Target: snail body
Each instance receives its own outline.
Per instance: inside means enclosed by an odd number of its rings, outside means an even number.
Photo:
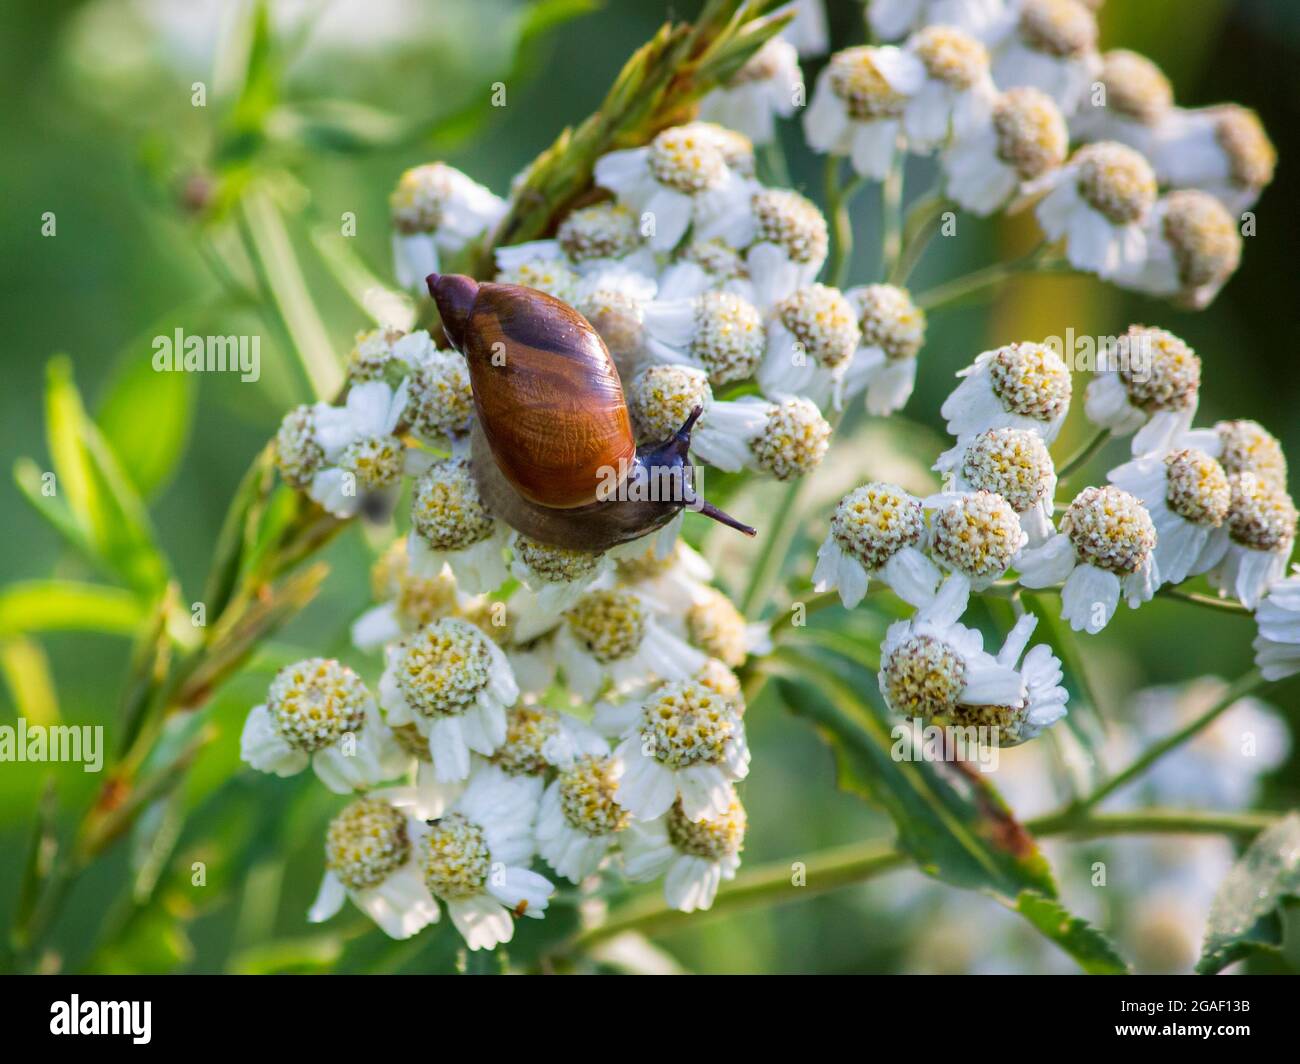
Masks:
[[[481,496],[489,511],[523,534],[547,544],[597,552],[643,536],[665,525],[686,505],[752,536],[751,530],[695,496],[689,457],[690,432],[698,411],[670,439],[654,446],[637,449],[618,372],[600,336],[575,309],[549,295],[521,286],[477,282],[465,276],[431,274],[427,281],[449,340],[467,359],[477,416],[472,442],[471,464]]]

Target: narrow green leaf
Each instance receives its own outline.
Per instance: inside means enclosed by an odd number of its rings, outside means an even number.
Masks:
[[[146,608],[136,596],[127,591],[107,586],[55,580],[36,580],[11,584],[0,592],[0,639],[23,633],[64,630],[95,631],[116,634],[132,634],[143,621],[147,613]]]
[[[1258,836],[1231,870],[1216,894],[1211,907],[1206,938],[1197,970],[1201,974],[1215,974],[1234,962],[1259,952],[1280,952],[1283,942],[1283,923],[1280,910],[1285,901],[1300,897],[1300,813],[1293,812]]]
[[[28,929],[37,912],[47,883],[54,872],[58,849],[56,830],[57,798],[53,778],[46,781],[38,801],[32,837],[23,867],[13,925],[12,938],[15,945],[21,949],[28,945]]]
[[[1087,974],[1120,975],[1129,973],[1129,966],[1106,937],[1081,918],[1073,916],[1055,900],[1032,891],[1024,891],[1018,898],[1014,908],[1033,926],[1077,961]]]
[[[46,494],[45,472],[29,457],[20,457],[14,463],[14,478],[19,491],[37,513],[71,546],[97,565],[103,564],[97,555],[85,532],[65,502],[56,495]],[[57,477],[54,483],[57,491]]]
[[[777,680],[789,710],[812,721],[835,750],[842,788],[859,794],[885,810],[896,824],[899,846],[913,856],[922,870],[955,886],[989,892],[1011,906],[1025,889],[1053,898],[1057,893],[1051,872],[1034,839],[1020,825],[990,783],[976,768],[957,762],[901,759],[901,746],[883,716],[866,697],[876,686],[876,676],[861,664],[816,646],[783,652],[795,667]]]
[[[101,402],[96,420],[105,437],[137,491],[146,498],[154,495],[170,480],[184,455],[191,430],[196,388],[193,374],[155,371],[149,358],[135,357],[121,368]]]
[[[18,712],[30,722],[46,726],[59,724],[60,718],[57,691],[50,671],[48,659],[39,643],[24,636],[14,636],[0,641],[0,667]]]

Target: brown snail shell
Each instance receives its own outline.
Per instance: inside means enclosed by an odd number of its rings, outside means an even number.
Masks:
[[[477,282],[465,276],[432,274],[426,279],[450,342],[466,356],[477,414],[472,440],[471,466],[486,508],[517,531],[546,544],[596,552],[641,537],[667,524],[685,505],[751,535],[755,532],[695,496],[688,454],[691,432],[698,410],[672,438],[655,447],[637,449],[618,372],[600,336],[576,310],[556,298],[522,286]],[[683,492],[651,498],[623,487],[666,475],[681,477]]]

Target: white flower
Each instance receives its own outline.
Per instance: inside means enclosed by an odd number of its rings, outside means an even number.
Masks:
[[[673,260],[665,266],[659,278],[658,298],[666,302],[692,298],[707,291],[720,289],[732,292],[756,303],[757,298],[748,276],[748,267],[743,253],[721,236],[708,239],[694,239],[674,253]],[[738,230],[745,224],[745,215],[739,215],[730,220]]]
[[[458,589],[454,576],[446,566],[430,578],[412,572],[404,538],[395,541],[373,567],[371,579],[374,596],[381,603],[364,613],[352,624],[351,635],[354,645],[363,652],[371,652],[432,621],[455,614],[469,605],[472,599]]]
[[[1127,144],[1151,160],[1155,142],[1155,132],[1173,109],[1173,91],[1171,83],[1158,66],[1147,57],[1126,49],[1116,49],[1103,54],[1097,83],[1103,91],[1098,96],[1093,89],[1086,94],[1077,113],[1071,116],[1071,132],[1077,140],[1087,141],[1108,140]]]
[[[645,354],[644,311],[655,297],[658,287],[654,279],[623,266],[616,266],[589,273],[580,281],[572,304],[588,321],[605,343],[622,379],[631,379],[643,362]]]
[[[927,74],[924,64],[910,53],[893,46],[861,46],[835,53],[818,77],[813,98],[804,118],[805,134],[810,147],[820,153],[849,156],[857,174],[883,181],[896,155],[905,103],[923,86]]]
[[[1053,241],[1064,239],[1066,256],[1072,266],[1107,279],[1132,271],[1145,261],[1147,239],[1144,227],[1157,198],[1156,178],[1145,158],[1131,148],[1117,142],[1097,142],[1080,147],[1064,166],[1040,179],[1035,186],[1049,190],[1036,207],[1036,216],[1047,237]]]
[[[924,81],[907,102],[903,114],[903,127],[909,150],[926,154],[941,146],[952,136],[960,138],[987,126],[991,118],[997,90],[991,77],[987,50],[978,39],[949,25],[930,25],[919,31],[906,42],[904,49],[922,61],[926,75]]]
[[[818,466],[828,450],[831,427],[815,404],[809,399],[800,397],[790,398],[778,403],[765,403],[755,397],[747,397],[737,400],[737,405],[753,403],[765,410],[765,420],[760,430],[745,440],[750,453],[745,465],[765,472],[782,481],[810,472]]]
[[[1034,88],[1009,89],[994,98],[990,122],[975,125],[956,136],[941,158],[947,196],[965,209],[985,217],[1003,207],[1026,186],[1043,178],[1061,166],[1068,152],[1069,134],[1062,114],[1050,97]]]
[[[951,26],[973,35],[985,43],[997,40],[1007,32],[1011,24],[1010,0],[869,0],[867,17],[871,29],[877,38],[889,41],[900,39],[929,25]]]
[[[491,949],[512,939],[515,918],[542,919],[554,888],[549,880],[527,869],[535,850],[534,831],[538,797],[534,780],[511,777],[494,766],[481,766],[450,812],[429,824],[416,824],[416,857],[429,893],[446,905],[450,917],[470,950]]]
[[[1272,181],[1277,161],[1277,153],[1255,111],[1235,105],[1220,105],[1196,110],[1173,109],[1155,131],[1151,159],[1161,183],[1176,188],[1197,188],[1217,196],[1234,215],[1249,209]]]
[[[614,192],[619,201],[653,222],[653,230],[648,237],[649,246],[658,252],[674,249],[692,224],[706,225],[743,208],[748,192],[748,184],[729,170],[722,150],[712,137],[697,129],[677,127],[662,131],[647,147],[615,151],[604,156],[595,164],[595,181],[602,187]]]
[[[1144,259],[1118,274],[1114,279],[1119,286],[1174,299],[1197,310],[1208,306],[1240,264],[1242,239],[1235,220],[1219,200],[1205,192],[1191,189],[1173,191],[1156,202],[1146,224],[1146,253]]]
[[[678,541],[665,553],[652,547],[616,560],[616,572],[621,582],[632,589],[660,615],[683,614],[711,590],[709,586],[714,576],[712,567],[699,553],[682,541]]]
[[[596,872],[612,846],[631,821],[631,815],[619,802],[620,782],[626,768],[620,759],[610,756],[607,747],[603,752],[581,755],[562,767],[542,796],[536,828],[537,850],[558,874],[575,883]]]
[[[460,587],[468,593],[477,594],[496,590],[510,576],[503,555],[508,530],[490,517],[480,497],[467,458],[454,457],[434,464],[415,482],[411,505],[411,530],[407,541],[412,573],[427,577],[436,576],[446,564],[451,568]]]
[[[885,416],[903,407],[911,395],[916,380],[916,357],[925,340],[926,317],[904,289],[889,284],[875,284],[847,290],[844,295],[857,314],[861,340],[845,373],[843,388],[846,399],[865,391],[866,410],[872,415]]]
[[[1000,88],[1033,87],[1050,95],[1067,117],[1073,114],[1100,73],[1101,65],[1096,49],[1098,31],[1096,14],[1081,0],[1018,0],[1018,15],[1014,28],[998,46],[994,57],[993,78]]]
[[[593,699],[608,682],[620,690],[654,676],[667,679],[685,679],[704,664],[705,656],[665,629],[655,618],[649,604],[633,591],[622,589],[604,589],[587,592],[565,615],[565,621],[556,634],[554,648],[557,662],[563,668],[570,688],[582,698]]]
[[[1115,486],[1086,488],[1074,498],[1059,523],[1060,531],[1039,547],[1023,550],[1017,562],[1020,584],[1030,588],[1047,588],[1061,584],[1062,616],[1075,631],[1099,632],[1112,618],[1122,593],[1131,609],[1152,598],[1161,578],[1155,562],[1156,530],[1149,513],[1133,495]]]
[[[459,171],[442,163],[431,163],[405,171],[390,197],[393,237],[394,270],[399,284],[420,294],[426,294],[425,279],[430,273],[440,272],[440,253],[455,253],[501,219],[506,211],[506,203]]]
[[[733,795],[727,808],[719,815],[693,821],[685,815],[680,802],[673,805],[665,816],[647,823],[636,820],[627,828],[622,845],[625,873],[632,881],[644,881],[664,875],[664,897],[670,907],[683,912],[706,910],[712,906],[720,881],[733,879],[739,866],[746,827],[746,814],[738,799]]]
[[[769,405],[751,397],[749,401],[721,401],[714,399],[706,371],[687,365],[654,365],[644,370],[633,379],[628,390],[628,405],[635,433],[640,443],[651,444],[669,439],[685,422],[694,408],[701,407],[703,411],[695,424],[691,438],[691,451],[706,463],[727,471],[738,471],[750,461],[749,440],[761,433],[767,422]]]
[[[1238,419],[1215,423],[1214,430],[1222,445],[1219,461],[1230,476],[1241,472],[1251,472],[1261,479],[1285,488],[1287,481],[1287,461],[1280,442],[1256,421]]]
[[[275,454],[277,466],[282,477],[286,483],[298,490],[308,490],[316,473],[325,463],[325,454],[317,437],[316,420],[317,406],[303,404],[291,409],[282,420],[275,439]]]
[[[1300,673],[1300,571],[1274,584],[1260,602],[1254,614],[1259,631],[1254,641],[1255,661],[1265,679],[1275,681]]]
[[[1148,510],[1156,531],[1155,563],[1162,583],[1176,584],[1215,567],[1223,557],[1230,541],[1225,524],[1232,494],[1227,476],[1214,456],[1219,450],[1217,438],[1212,430],[1198,430],[1179,437],[1173,450],[1146,454],[1109,471],[1108,480],[1138,498]]]
[[[689,299],[653,302],[645,306],[643,313],[646,357],[651,362],[689,366],[704,370],[712,383],[719,385],[751,377],[764,355],[766,336],[760,311],[741,296],[725,291],[709,291]]]
[[[756,377],[766,397],[775,399],[801,395],[821,407],[841,405],[844,376],[859,345],[861,333],[855,309],[838,289],[820,284],[812,284],[799,289],[775,305],[767,330],[766,351]]]
[[[1297,511],[1292,499],[1283,486],[1247,472],[1230,475],[1231,497],[1227,518],[1227,526],[1230,542],[1222,562],[1208,574],[1211,583],[1225,593],[1234,595],[1245,607],[1253,610],[1270,587],[1283,578],[1294,544],[1297,522]]]
[[[744,270],[749,283],[728,285],[729,290],[743,292],[761,309],[768,310],[800,288],[812,284],[825,261],[829,247],[827,222],[820,209],[804,196],[790,190],[757,188],[750,196],[747,210],[732,216],[726,228],[713,227],[700,232],[699,239],[706,242],[720,238],[726,246],[744,250]]]
[[[518,699],[519,689],[504,652],[475,626],[460,618],[446,618],[432,623],[387,649],[385,669],[380,682],[380,698],[391,726],[413,724],[426,737],[438,780],[447,783],[468,777],[470,769],[470,751],[489,756],[506,740],[507,710]]]
[[[571,303],[575,300],[580,282],[579,274],[559,255],[552,252],[556,249],[534,244],[523,244],[500,249],[496,253],[498,269],[495,279],[497,283],[518,285],[538,290],[566,303]]]
[[[734,795],[732,784],[748,775],[750,756],[743,723],[733,702],[699,681],[689,679],[663,682],[642,698],[597,705],[592,725],[601,733],[623,737],[614,754],[626,767],[619,785],[619,804],[641,821],[661,816],[680,798],[685,816],[692,821],[725,813]]]
[[[775,117],[788,118],[794,111],[796,97],[803,85],[796,46],[779,37],[769,39],[737,72],[726,85],[707,94],[700,102],[700,118],[737,130],[758,145],[770,144],[776,137]]]
[[[769,653],[772,647],[768,624],[763,622],[749,623],[726,595],[712,587],[699,592],[696,599],[685,613],[684,630],[689,642],[709,655],[711,660],[719,661],[731,668],[740,668],[751,654],[762,655]]]
[[[1098,361],[1097,373],[1086,389],[1085,411],[1090,421],[1118,436],[1136,432],[1131,448],[1135,455],[1171,448],[1173,441],[1189,430],[1199,402],[1201,360],[1186,343],[1163,329],[1133,325]]]
[[[1031,614],[1024,614],[1014,625],[997,656],[998,664],[1013,666],[1024,656],[1019,668],[1025,691],[1024,700],[1017,705],[996,708],[1001,711],[992,722],[998,729],[999,743],[1004,746],[1014,746],[1034,738],[1067,715],[1068,692],[1061,684],[1063,673],[1061,663],[1046,644],[1038,644],[1024,652],[1039,619]],[[970,723],[959,719],[956,723]]]
[[[957,445],[940,457],[938,468],[952,468],[974,437],[990,429],[1011,428],[1035,432],[1048,444],[1054,441],[1068,412],[1072,393],[1071,374],[1063,359],[1049,346],[1024,341],[981,353],[973,364],[957,374],[963,380],[942,404],[941,413],[947,423],[947,431],[957,438]]]
[[[908,603],[919,606],[931,600],[941,574],[923,551],[926,535],[926,526],[921,502],[894,485],[872,482],[858,488],[842,497],[831,520],[829,533],[819,548],[813,578],[815,591],[838,590],[844,607],[853,608],[864,598],[871,578],[882,581]]]
[[[509,538],[513,554],[511,570],[514,576],[537,595],[537,607],[542,611],[560,613],[569,608],[600,578],[610,571],[611,563],[605,554],[554,546],[540,542],[516,532]]]
[[[406,761],[381,722],[373,697],[355,672],[333,659],[311,658],[281,669],[271,683],[266,702],[251,709],[240,737],[240,758],[257,770],[283,777],[299,774],[309,763],[322,782],[335,793],[347,794],[398,776]]]
[[[322,922],[336,914],[348,897],[392,938],[407,939],[438,919],[439,911],[424,882],[413,853],[412,838],[417,828],[413,821],[387,801],[378,797],[363,797],[351,803],[329,823],[326,844],[326,870],[317,896],[307,915],[312,924]]]
[[[984,590],[1005,574],[1028,539],[1021,526],[1019,516],[1008,501],[1000,495],[988,490],[979,490],[968,493],[944,493],[927,498],[922,505],[932,509],[929,536],[930,555],[969,589]]]
[[[1000,428],[988,430],[973,437],[963,451],[958,454],[947,452],[951,457],[946,464],[942,462],[935,467],[948,473],[948,489],[957,492],[987,491],[996,493],[1006,500],[1017,515],[1029,546],[1040,546],[1053,532],[1052,518],[1057,478],[1048,448],[1037,433],[1023,429]]]
[[[358,511],[365,493],[389,491],[397,486],[404,472],[420,459],[412,453],[410,457],[402,441],[393,434],[407,407],[408,385],[405,379],[396,391],[382,381],[366,382],[350,388],[344,407],[318,403],[313,411],[315,438],[323,454],[323,462],[311,479],[308,495],[327,511],[339,517],[350,517]]]
[[[625,205],[612,201],[605,201],[571,211],[561,222],[553,239],[535,241],[498,249],[495,256],[500,269],[509,270],[531,262],[560,260],[584,277],[618,266],[631,272],[652,273],[657,269],[653,251],[646,244],[637,215]]]
[[[782,36],[794,44],[800,57],[815,57],[825,54],[829,47],[829,35],[824,0],[791,0],[772,14],[794,13],[794,19],[782,30]]]
[[[890,711],[910,720],[947,720],[959,706],[1013,706],[1021,704],[1026,694],[1020,672],[984,651],[981,633],[957,623],[967,604],[968,588],[962,581],[949,578],[935,597],[911,618],[891,625],[881,646],[881,666],[878,676],[879,689]]]

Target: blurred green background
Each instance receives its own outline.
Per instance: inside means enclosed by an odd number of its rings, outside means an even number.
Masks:
[[[7,5],[0,36],[2,174],[3,453],[6,465],[25,454],[47,469],[41,402],[47,358],[66,351],[92,409],[123,377],[146,367],[154,334],[204,330],[191,309],[217,286],[199,254],[183,193],[209,153],[213,110],[191,106],[192,82],[221,87],[211,68],[223,24],[239,3],[25,0]],[[1162,325],[1187,339],[1205,359],[1201,422],[1240,415],[1260,420],[1300,456],[1297,272],[1300,129],[1300,4],[1284,0],[1107,0],[1102,42],[1147,52],[1169,73],[1185,106],[1235,100],[1258,109],[1280,152],[1279,175],[1258,206],[1258,234],[1247,241],[1242,269],[1209,311],[1193,315],[1124,295],[1087,279],[1027,279],[990,304],[935,315],[904,431],[869,425],[836,452],[837,481],[793,552],[791,573],[806,573],[834,495],[881,468],[923,468],[937,450],[938,407],[955,371],[988,346],[1053,334],[1118,334],[1132,320]],[[287,101],[334,96],[428,123],[424,142],[378,153],[282,148],[320,220],[355,212],[357,253],[380,275],[388,272],[387,194],[403,167],[440,157],[504,194],[512,176],[563,128],[589,114],[629,53],[656,30],[670,4],[623,0],[545,29],[527,5],[500,0],[299,2],[278,5],[288,26],[315,9],[285,79]],[[283,781],[240,770],[237,738],[246,709],[262,695],[272,666],[264,663],[230,684],[209,712],[220,735],[199,761],[179,800],[187,818],[177,839],[173,809],[80,882],[43,965],[64,970],[450,970],[458,943],[448,929],[394,946],[353,912],[318,930],[303,919],[321,873],[321,830],[338,802],[306,776]],[[155,527],[190,600],[198,598],[221,518],[237,480],[289,405],[309,397],[294,360],[247,309],[231,309],[214,331],[262,334],[262,380],[254,385],[215,375],[183,377],[166,396],[169,411],[194,407],[185,460],[152,492]],[[905,969],[922,911],[901,922],[887,914],[922,882],[911,875],[889,892],[857,887],[771,910],[695,919],[655,941],[666,951],[652,962],[700,971],[872,971]],[[745,860],[801,859],[826,846],[890,833],[882,819],[834,787],[829,756],[810,729],[765,700],[748,717],[756,768],[744,795],[751,819]],[[1234,678],[1248,667],[1253,624],[1160,602],[1121,616],[1087,648],[1092,677],[1121,713],[1132,689],[1204,673]],[[69,633],[41,637],[65,723],[106,723],[111,743],[126,640]],[[347,625],[368,603],[367,570],[375,545],[354,528],[328,552],[335,569],[321,598],[280,639],[281,649],[348,654]],[[0,516],[0,581],[85,573],[5,478]],[[0,765],[0,920],[12,910],[44,766]],[[931,249],[914,282],[920,289],[1019,248],[1028,237],[1014,225],[962,220],[959,237]],[[299,254],[340,355],[366,320],[301,241]],[[55,766],[61,825],[68,827],[100,781],[74,765]],[[857,284],[872,279],[877,245],[873,192],[857,201]],[[803,150],[795,124],[783,130],[795,185],[820,189],[821,162]],[[1300,799],[1296,756],[1268,781],[1264,805],[1289,809]],[[831,2],[835,47],[862,41],[860,4]],[[1268,695],[1298,731],[1295,681]],[[919,161],[909,173],[909,198],[928,187],[929,165]],[[115,426],[147,441],[167,418]],[[490,83],[507,83],[507,107],[486,107]],[[1087,435],[1076,409],[1061,452]],[[207,886],[190,887],[192,862],[206,862]],[[43,214],[54,212],[58,235],[42,236]],[[13,722],[15,707],[6,689],[0,723]],[[583,12],[579,3],[549,6],[548,14]]]

